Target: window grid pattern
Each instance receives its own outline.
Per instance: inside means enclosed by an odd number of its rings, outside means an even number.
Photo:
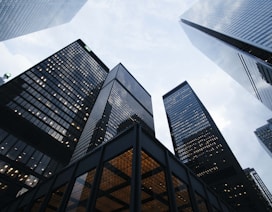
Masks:
[[[270,156],[272,157],[272,119],[268,120],[268,122],[269,123],[255,130],[255,134],[258,138],[258,139]]]
[[[200,101],[188,83],[184,82],[165,95],[164,96],[164,102],[173,143],[175,153],[179,159],[189,167],[194,173],[215,190],[227,201],[235,207],[248,204],[248,194],[246,191],[249,187],[245,189],[244,185],[246,180],[243,172],[238,162],[232,153],[226,142],[204,106]]]
[[[2,121],[0,131],[0,156],[2,162],[0,168],[3,177],[7,177],[11,180],[3,182],[7,185],[6,190],[10,196],[1,191],[0,196],[10,198],[16,196],[17,192],[22,193],[20,187],[29,188],[46,178],[51,176],[68,162],[73,151],[78,141],[85,124],[103,83],[108,73],[108,69],[100,60],[81,40],[77,40],[5,84],[1,86],[0,93],[1,102],[0,102]]]
[[[51,0],[44,1],[40,0],[27,0],[23,1],[15,0],[1,0],[0,11],[0,26],[1,24],[0,39],[1,41],[23,35],[40,30],[65,23],[71,20],[74,15],[76,14],[86,1],[87,0],[79,0],[76,2],[72,1],[58,0],[57,1]]]
[[[165,169],[157,162],[143,151],[142,150],[141,157],[142,164],[141,168],[142,184],[141,183],[142,190],[141,194],[142,202],[142,211],[169,211],[169,204],[168,199],[167,188],[165,178]]]
[[[60,211],[135,211],[135,203],[140,204],[138,208],[142,211],[168,211],[173,210],[182,211],[189,212],[194,211],[197,207],[196,203],[202,207],[203,202],[209,204],[214,210],[227,212],[230,211],[224,202],[220,204],[217,196],[209,190],[206,186],[187,170],[189,169],[177,160],[174,156],[169,157],[170,152],[166,148],[161,145],[156,146],[157,151],[152,151],[152,146],[159,143],[149,143],[156,141],[155,137],[150,140],[149,133],[139,136],[143,139],[140,143],[136,142],[134,130],[129,133],[125,133],[117,137],[111,142],[93,152],[94,159],[92,153],[77,161],[78,165],[66,167],[66,171],[56,175],[55,181],[56,185],[49,186],[49,192],[46,185],[38,186],[36,191],[32,191],[25,194],[32,198],[22,197],[25,201],[20,202],[19,198],[20,205],[15,205],[14,209],[19,208],[29,209],[33,207],[38,210],[41,206],[54,212],[58,206]],[[74,177],[68,181],[68,185],[65,183],[67,174]],[[54,201],[48,200],[49,204],[44,201],[44,193],[47,200],[52,198],[55,193]],[[139,156],[134,155],[134,148],[140,149]],[[128,144],[128,142],[124,142],[124,137],[129,141],[135,141],[135,145]],[[134,196],[132,192],[141,193],[136,198],[130,199]],[[92,169],[85,165],[92,162]],[[196,192],[202,199],[194,195]],[[225,206],[223,211],[220,205]],[[187,178],[195,178],[191,181]],[[161,156],[156,155],[159,151]],[[165,154],[161,154],[162,149]],[[59,184],[64,180],[64,184]],[[174,196],[174,200],[169,198]],[[175,192],[171,195],[170,196],[170,192]],[[205,188],[208,191],[204,192]],[[137,181],[132,182],[133,179]],[[140,172],[137,172],[138,168]],[[66,187],[72,190],[66,189]]]
[[[272,18],[270,14],[271,1],[265,0],[260,4],[258,0],[244,0],[237,2],[229,1],[212,3],[214,2],[211,0],[203,2],[202,0],[185,13],[182,18],[182,26],[194,45],[232,77],[267,107],[272,110],[272,86],[271,88],[272,59],[271,55],[272,49],[272,28],[271,24]]]
[[[96,170],[94,169],[78,177],[77,177],[67,205],[66,207],[66,211],[86,211],[86,207],[88,199],[91,194],[91,189],[93,185],[93,182]]]
[[[98,96],[99,101],[96,102],[94,106],[88,121],[77,145],[71,160],[72,162],[78,159],[88,152],[93,150],[103,143],[108,141],[127,128],[137,123],[141,124],[145,128],[152,134],[154,134],[154,127],[153,114],[149,111],[153,108],[150,106],[146,107],[147,104],[151,104],[151,98],[145,90],[140,85],[135,84],[139,84],[120,63],[112,70],[110,72]],[[121,78],[119,81],[119,76],[123,76]],[[118,72],[128,72],[126,73],[120,73]]]
[[[271,21],[271,13],[270,9],[272,5],[270,0],[263,0],[261,4],[256,0],[244,0],[237,2],[227,1],[217,2],[215,3],[211,0],[203,2],[200,2],[194,6],[184,14],[184,19],[187,19],[198,24],[230,36],[236,39],[244,41],[253,45],[258,46],[263,49],[270,51],[272,50],[272,39],[271,34],[272,30]],[[200,14],[199,11],[203,11]],[[208,8],[204,10],[203,8]]]
[[[130,181],[132,173],[132,157],[133,153],[132,148],[122,154],[104,164],[102,175],[100,182],[99,190],[99,194],[96,201],[96,207],[95,205],[96,210],[101,211],[111,211],[115,210],[124,211],[129,211],[130,197],[131,185],[131,181]]]
[[[79,138],[82,128],[88,117],[91,109],[98,94],[100,87],[105,79],[107,73],[91,56],[85,49],[75,42],[42,62],[25,73],[21,75],[14,86],[14,91],[17,95],[8,102],[6,105],[18,115],[35,125],[68,148],[74,147]]]

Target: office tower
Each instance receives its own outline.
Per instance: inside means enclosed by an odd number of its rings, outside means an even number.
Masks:
[[[231,205],[238,211],[262,211],[262,206],[255,198],[255,194],[249,186],[243,171],[219,130],[206,109],[192,89],[189,84],[185,81],[175,88],[163,96],[164,103],[175,153],[177,157],[193,171],[196,175],[202,179],[227,201]]]
[[[271,211],[272,211],[272,196],[271,194],[264,183],[263,182],[258,174],[255,170],[256,169],[250,168],[245,168],[244,171],[247,177],[257,193],[259,198],[263,201],[264,201],[267,206],[267,209]]]
[[[17,211],[109,211],[128,211],[135,212],[144,211],[148,212],[153,211],[167,211],[206,212],[210,211],[221,212],[229,212],[234,211],[212,191],[153,136],[148,132],[136,125],[133,127],[128,128],[110,141],[99,146],[96,150],[89,153],[73,164],[67,167],[62,171],[19,198],[2,208],[2,212]]]
[[[139,123],[148,130],[152,134],[154,134],[154,125],[152,108],[151,97],[148,93],[127,70],[121,63],[116,66],[109,73],[99,94],[92,111],[80,138],[73,155],[71,162],[76,161],[88,152],[92,150],[101,144],[108,141],[123,130],[135,123]]]
[[[257,136],[259,141],[269,155],[272,157],[272,119],[269,119],[267,122],[269,123],[255,130],[255,135]]]
[[[197,2],[195,5],[182,15],[181,24],[192,44],[213,61],[234,79],[245,88],[272,111],[272,41],[271,36],[272,32],[271,23],[271,12],[272,2],[269,0],[245,0],[237,1],[233,0],[225,1],[220,1],[207,0]]]
[[[109,70],[101,61],[81,40],[77,40],[10,81],[4,84],[0,88],[0,172],[0,205],[12,198],[19,192],[20,193],[33,187],[39,182],[54,174],[69,162],[76,145],[92,108]]]
[[[0,33],[0,41],[6,40],[44,29],[52,27],[69,22],[87,1],[88,0],[23,0],[2,0],[0,4],[0,24],[1,28]]]

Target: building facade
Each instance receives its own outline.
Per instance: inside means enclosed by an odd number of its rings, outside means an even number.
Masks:
[[[32,188],[39,182],[54,174],[64,166],[69,163],[70,159],[101,88],[109,70],[101,61],[81,40],[78,40],[64,48],[0,87],[0,116],[1,114],[0,124],[0,205],[10,199],[14,198],[17,194]]]
[[[247,177],[257,193],[259,198],[263,201],[264,201],[267,206],[267,209],[270,211],[272,211],[272,196],[271,194],[256,171],[252,168],[246,168],[248,169],[244,169],[244,171]]]
[[[88,0],[46,0],[48,1],[40,0],[2,0],[0,4],[0,24],[1,28],[0,33],[0,41],[2,41],[13,38],[44,29],[52,27],[69,22],[87,1]]]
[[[119,64],[110,71],[106,79],[88,120],[77,145],[72,158],[71,163],[77,160],[88,152],[92,150],[103,143],[108,141],[134,123],[139,123],[144,127],[152,134],[154,134],[154,124],[151,99],[150,95],[137,81],[122,64]]]
[[[269,0],[242,0],[238,2],[234,0],[224,1],[219,1],[215,2],[211,0],[199,1],[195,5],[182,15],[181,24],[188,37],[192,43],[197,48],[215,63],[271,110],[272,110],[272,40],[271,36],[272,32],[271,24],[271,12],[272,2]]]
[[[268,154],[272,157],[272,119],[269,119],[267,124],[255,130],[255,132],[254,132],[258,139],[261,144]]]
[[[148,212],[153,211],[169,211],[206,212],[210,211],[217,212],[226,212],[234,210],[224,202],[170,152],[149,132],[142,128],[138,124],[133,127],[128,128],[110,141],[99,146],[93,151],[86,155],[76,162],[67,167],[62,171],[41,184],[31,191],[21,196],[11,203],[2,208],[2,212],[13,211],[124,211],[129,211],[133,212],[144,211]]]
[[[255,200],[255,196],[244,174],[242,169],[222,135],[218,129],[212,118],[202,103],[192,89],[189,84],[185,81],[175,88],[163,96],[164,103],[175,153],[178,158],[185,164],[199,177],[218,193],[223,198],[238,211],[262,211],[262,205]]]

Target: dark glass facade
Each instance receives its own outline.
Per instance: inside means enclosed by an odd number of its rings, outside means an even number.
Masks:
[[[198,212],[213,211],[229,212],[233,210],[202,182],[158,141],[150,133],[137,125],[133,127],[128,128],[109,142],[103,144],[54,176],[9,204],[2,208],[2,212],[9,211],[136,211],[174,211]]]
[[[262,202],[263,200],[266,205],[268,211],[272,211],[272,196],[271,194],[256,171],[252,168],[246,168],[248,169],[244,169],[244,171],[248,179],[258,195],[258,196]]]
[[[272,119],[270,119],[267,121],[268,123],[261,127],[260,127],[254,131],[256,132],[254,132],[258,139],[261,144],[269,155],[272,157]]]
[[[68,163],[71,157],[92,108],[109,70],[85,44],[80,40],[78,40],[69,45],[0,87],[0,113],[1,117],[0,122],[0,183],[1,188],[0,193],[0,204],[20,193],[35,186],[40,181],[54,174],[58,170]]]
[[[181,20],[182,26],[188,37],[195,46],[233,78],[263,103],[267,107],[272,110],[272,88],[271,84],[272,74],[272,45],[271,32],[272,34],[270,9],[272,5],[271,1],[265,0],[261,3],[257,0],[242,0],[238,2],[233,0],[229,1],[219,1],[215,2],[211,0],[197,2],[193,7],[183,14]]]
[[[9,39],[27,34],[33,32],[55,26],[69,22],[87,1],[88,0],[22,0],[1,0],[0,7],[0,24],[1,28],[0,33],[0,41]]]
[[[254,199],[254,193],[248,184],[247,180],[238,162],[206,109],[187,82],[184,82],[163,96],[163,99],[166,111],[175,153],[177,157],[193,171],[196,175],[202,179],[217,192],[230,204],[239,211],[257,211],[262,208]]]
[[[154,134],[154,125],[152,108],[151,97],[147,92],[127,70],[122,64],[119,64],[110,71],[99,94],[89,118],[80,138],[77,146],[72,157],[71,162],[75,161],[104,142],[107,142],[123,130],[135,123],[139,123],[148,130],[152,134]]]

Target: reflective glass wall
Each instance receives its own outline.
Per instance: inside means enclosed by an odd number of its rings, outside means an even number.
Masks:
[[[206,1],[198,1],[195,5],[182,15],[181,24],[191,42],[195,46],[210,59],[214,62],[253,95],[267,107],[272,110],[272,88],[271,84],[272,76],[272,41],[271,36],[272,30],[271,23],[270,9],[272,5],[271,1],[265,0],[260,4],[258,0],[242,0],[238,2],[233,0],[212,2],[212,0]]]
[[[127,128],[136,123],[140,124],[152,134],[154,134],[154,124],[151,99],[150,95],[128,71],[122,64],[119,64],[110,71],[105,81],[93,108],[74,152],[71,162],[74,162],[88,152],[91,151],[103,143],[108,141]]]
[[[166,113],[176,156],[184,163],[199,177],[212,188],[233,207],[239,211],[250,211],[252,208],[257,207],[253,211],[260,205],[258,201],[254,201],[256,196],[252,188],[249,184],[245,175],[242,169],[212,118],[189,84],[185,81],[167,93],[163,97]]]
[[[0,181],[3,186],[0,192],[0,205],[8,199],[20,194],[36,185],[39,181],[51,176],[58,170],[68,163],[80,136],[92,108],[109,70],[103,63],[81,40],[77,40],[8,82],[0,86],[0,158]]]
[[[25,0],[21,1],[15,0],[1,0],[0,9],[0,23],[1,27],[0,36],[0,41],[1,41],[23,35],[40,30],[55,26],[69,22],[81,8],[86,2],[86,0],[45,0]]]

